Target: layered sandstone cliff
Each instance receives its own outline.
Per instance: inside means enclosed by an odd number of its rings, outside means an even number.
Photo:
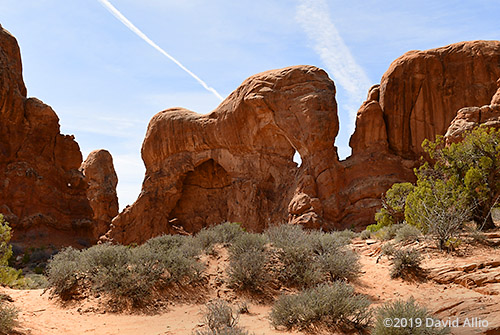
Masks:
[[[382,78],[380,86],[380,105],[382,109],[386,125],[389,148],[396,154],[403,157],[413,159],[419,158],[422,153],[421,142],[427,138],[433,140],[437,134],[443,135],[459,109],[468,106],[482,106],[488,104],[496,89],[496,81],[500,76],[500,41],[472,41],[458,43],[443,47],[424,51],[411,51],[394,61]]]
[[[13,242],[31,246],[52,244],[58,246],[70,245],[83,246],[93,243],[96,239],[95,227],[92,208],[87,198],[88,183],[79,168],[82,162],[82,155],[74,137],[60,134],[59,119],[51,107],[34,98],[27,98],[27,91],[23,82],[20,50],[14,37],[0,26],[0,213],[4,214],[13,229]]]

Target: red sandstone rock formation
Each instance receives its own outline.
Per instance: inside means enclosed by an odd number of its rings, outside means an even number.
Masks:
[[[58,117],[49,106],[34,98],[28,98],[22,75],[22,68],[19,48],[15,38],[0,27],[0,210],[11,224],[14,232],[13,241],[31,246],[49,244],[60,245],[87,245],[93,241],[92,230],[92,210],[86,197],[87,184],[82,173],[78,170],[82,161],[79,147],[72,136],[60,135]]]
[[[367,99],[358,111],[356,130],[351,139],[352,156],[339,163],[334,142],[338,126],[334,84],[323,71],[311,66],[299,66],[266,72],[250,77],[211,114],[201,115],[179,108],[159,112],[150,122],[141,153],[147,169],[142,191],[137,201],[114,219],[107,236],[120,243],[141,242],[160,233],[194,232],[206,226],[224,221],[238,221],[251,230],[259,231],[271,224],[284,221],[322,229],[363,227],[373,221],[373,215],[380,204],[380,197],[393,183],[414,180],[412,169],[422,152],[420,145],[423,139],[445,133],[452,119],[456,117],[448,131],[450,139],[460,137],[460,132],[479,123],[498,125],[500,91],[493,97],[491,105],[457,110],[466,106],[486,104],[495,91],[495,81],[500,75],[500,42],[475,41],[459,43],[433,50],[409,52],[395,61],[383,77],[380,85],[371,88]],[[73,137],[60,134],[57,116],[51,108],[36,99],[26,97],[18,46],[14,38],[3,29],[0,34],[0,209],[15,228],[14,240],[32,245],[51,243],[61,245],[90,243],[107,229],[109,221],[117,212],[116,178],[109,153],[103,151],[93,152],[79,170],[83,158]],[[299,168],[292,160],[296,150],[301,154],[302,163]]]
[[[136,202],[115,218],[108,236],[121,243],[140,242],[158,234],[175,232],[180,228],[193,233],[205,226],[225,221],[238,221],[251,230],[262,230],[269,224],[284,221],[322,229],[361,227],[374,222],[374,213],[381,206],[380,197],[393,183],[414,180],[413,170],[422,152],[420,145],[424,138],[434,139],[436,135],[444,134],[459,107],[487,103],[495,90],[495,81],[500,75],[500,42],[477,41],[460,43],[437,49],[409,52],[395,61],[384,75],[380,86],[376,85],[370,89],[368,97],[358,112],[356,130],[351,139],[352,156],[342,162],[338,161],[334,140],[338,130],[334,85],[323,71],[309,66],[300,66],[265,72],[249,78],[212,113],[204,116],[182,109],[170,109],[158,114],[151,120],[141,153],[147,169],[141,194]],[[295,149],[300,153],[303,163],[298,169],[292,160]]]
[[[465,132],[470,131],[479,125],[500,129],[500,78],[497,82],[498,88],[497,92],[493,97],[490,105],[485,105],[481,107],[466,107],[459,110],[456,116],[451,123],[445,135],[445,139],[447,144],[459,142],[462,139]]]
[[[318,227],[324,224],[323,217],[339,209],[335,199],[330,199],[329,210],[322,209],[322,204],[333,194],[332,183],[337,179],[336,170],[340,167],[333,144],[338,128],[334,85],[325,72],[312,66],[298,66],[285,69],[265,72],[249,78],[210,115],[200,115],[184,109],[171,109],[159,113],[151,119],[142,149],[142,156],[146,166],[146,175],[141,194],[136,202],[113,220],[110,237],[121,243],[141,242],[152,236],[164,233],[174,233],[177,225],[190,232],[199,230],[203,227],[228,220],[242,222],[245,227],[258,231],[273,223],[286,221],[290,210],[290,219]],[[292,161],[296,150],[301,154],[302,164],[300,168]],[[294,193],[304,195],[294,198]]]
[[[405,158],[418,159],[422,153],[421,143],[426,138],[434,140],[436,135],[443,135],[459,109],[468,106],[482,106],[488,104],[496,89],[496,81],[500,76],[500,41],[474,41],[457,43],[444,47],[423,51],[410,51],[393,62],[387,72],[383,75],[380,86],[380,105],[383,111],[387,132],[388,142],[390,150],[396,154]]]
[[[349,199],[339,225],[347,228],[351,224],[362,227],[374,221],[374,214],[381,204],[380,197],[394,182],[414,181],[413,169],[418,163],[418,159],[423,153],[421,143],[426,138],[434,140],[436,135],[444,135],[458,110],[463,107],[488,103],[496,88],[495,82],[500,74],[500,41],[476,41],[459,43],[440,48],[423,51],[411,51],[394,61],[382,78],[380,89],[376,85],[370,89],[369,96],[358,111],[355,131],[351,138],[352,156],[341,162],[345,169],[346,188],[340,189],[340,194]],[[464,117],[470,124],[471,118],[460,114],[475,115],[478,122],[486,122],[494,113],[495,107],[486,106],[481,108],[462,109],[454,122],[456,127],[463,128]]]
[[[85,176],[88,183],[87,197],[90,205],[93,211],[93,219],[95,223],[94,232],[94,237],[97,239],[108,231],[111,221],[118,213],[119,208],[116,190],[118,179],[114,168],[112,156],[108,151],[102,149],[93,151],[89,154],[87,158],[81,165],[80,170]]]

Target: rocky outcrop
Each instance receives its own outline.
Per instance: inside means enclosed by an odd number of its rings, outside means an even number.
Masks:
[[[349,227],[349,223],[361,227],[374,222],[374,214],[381,205],[380,197],[394,182],[414,181],[413,168],[417,166],[423,153],[421,143],[426,138],[434,140],[437,135],[444,135],[447,131],[459,136],[458,132],[474,126],[479,122],[490,125],[495,119],[495,105],[478,108],[465,108],[456,113],[460,108],[476,104],[480,106],[489,102],[496,89],[495,82],[500,73],[500,41],[476,41],[459,43],[440,48],[423,51],[411,51],[394,61],[382,78],[380,86],[376,85],[370,89],[368,97],[359,110],[356,121],[356,129],[350,140],[353,155],[341,163],[345,169],[346,188],[339,190],[348,200],[344,211],[344,215],[340,221],[343,227]],[[450,123],[457,116],[450,129]]]
[[[316,227],[324,225],[327,217],[339,209],[331,186],[338,180],[337,172],[340,167],[333,143],[339,127],[337,116],[334,85],[325,72],[312,66],[298,66],[261,73],[249,78],[214,111],[208,115],[202,115],[180,108],[166,110],[155,115],[150,122],[142,148],[142,155],[146,168],[146,174],[141,194],[136,202],[113,220],[110,237],[121,243],[141,242],[150,237],[163,233],[173,233],[181,228],[189,232],[195,232],[208,225],[216,224],[227,220],[241,222],[249,230],[260,231],[271,223],[287,221],[290,207],[290,220],[300,221]],[[292,161],[296,150],[303,160],[300,168]],[[331,201],[326,210],[324,205]]]
[[[27,98],[27,93],[23,80],[20,53],[16,39],[0,26],[0,210],[13,228],[13,242],[31,246],[51,244],[58,246],[65,245],[89,245],[94,239],[92,233],[92,211],[86,196],[87,184],[82,173],[78,170],[82,161],[82,157],[78,146],[73,137],[60,134],[58,117],[49,106],[34,98]]]
[[[201,115],[179,108],[164,111],[154,116],[149,125],[142,151],[146,174],[141,194],[136,202],[113,220],[112,227],[107,236],[120,243],[141,242],[152,236],[180,231],[195,232],[206,226],[228,220],[241,222],[249,230],[260,231],[270,224],[285,221],[313,228],[331,229],[356,227],[361,228],[373,222],[375,212],[381,205],[380,197],[394,182],[414,181],[413,170],[422,154],[421,141],[444,134],[459,108],[488,102],[495,91],[495,81],[500,75],[500,42],[475,41],[459,43],[437,49],[409,52],[395,61],[383,77],[380,85],[373,86],[358,112],[355,132],[350,141],[354,154],[343,162],[338,160],[334,142],[338,129],[334,84],[323,71],[311,66],[299,66],[265,72],[249,78],[210,115]],[[299,168],[291,161],[295,151],[300,153],[302,163]]]
[[[81,166],[80,170],[85,176],[88,185],[87,198],[93,211],[93,219],[95,223],[93,235],[97,239],[108,231],[111,221],[118,213],[119,208],[118,203],[118,199],[116,190],[118,179],[115,171],[111,154],[107,150],[100,149],[91,152]]]
[[[383,111],[379,103],[380,93],[380,85],[375,85],[370,88],[367,99],[362,105],[358,111],[356,119],[356,132],[351,136],[349,144],[352,149],[352,156],[369,152],[387,152],[388,150],[387,131],[385,123]]]
[[[423,51],[411,51],[394,61],[386,73],[382,76],[380,87],[380,105],[383,111],[386,127],[389,147],[392,152],[402,157],[412,159],[418,159],[422,153],[421,143],[425,138],[434,140],[436,135],[443,135],[459,109],[468,106],[482,106],[488,104],[496,89],[496,81],[500,76],[500,41],[474,41],[457,43],[444,47]]]
[[[500,129],[500,79],[497,81],[498,89],[493,97],[490,105],[485,105],[481,107],[466,107],[459,110],[456,116],[452,121],[445,135],[446,144],[449,144],[459,142],[463,137],[466,132],[471,130],[480,125],[496,129]]]

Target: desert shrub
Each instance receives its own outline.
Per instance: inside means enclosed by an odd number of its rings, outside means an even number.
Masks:
[[[353,238],[357,235],[354,231],[348,229],[344,229],[346,230],[334,231],[327,233],[332,236],[337,242],[343,245],[347,245],[351,243]]]
[[[3,215],[0,213],[0,284],[7,286],[16,287],[21,287],[24,285],[24,281],[21,270],[17,270],[9,266],[9,261],[13,254],[12,249],[12,245],[10,244],[11,234],[11,228],[8,223],[4,219]]]
[[[393,261],[393,265],[391,269],[391,278],[401,277],[406,275],[410,273],[417,273],[418,270],[420,270],[421,257],[421,253],[419,251],[412,248],[408,248],[404,249],[397,249],[392,253]]]
[[[114,298],[131,301],[133,305],[139,307],[150,299],[154,293],[156,288],[168,285],[172,283],[190,283],[200,278],[203,267],[196,259],[196,250],[188,246],[189,238],[182,238],[161,236],[137,247],[128,247],[120,245],[102,244],[80,251],[68,248],[57,254],[51,259],[47,267],[48,285],[53,289],[52,293],[59,296],[63,299],[69,299],[87,289],[94,293],[104,292]]]
[[[312,246],[310,234],[304,230],[302,226],[298,225],[291,225],[286,224],[269,228],[265,233],[275,248],[276,255],[280,262],[281,266],[278,271],[278,276],[280,281],[294,285],[305,286],[313,285],[321,281],[321,273],[320,264],[316,261]]]
[[[47,277],[45,275],[39,274],[26,274],[24,278],[25,280],[25,284],[23,288],[28,289],[44,289],[48,287],[49,286]]]
[[[481,228],[495,228],[491,213],[492,209],[500,202],[500,130],[481,126],[465,134],[464,139],[460,142],[445,146],[442,137],[438,137],[435,142],[425,141],[422,145],[435,162],[434,166],[424,166],[419,173],[427,176],[432,174],[445,181],[450,181],[454,188],[463,190],[464,195],[467,199],[472,212],[472,217]]]
[[[418,240],[421,236],[422,234],[420,230],[416,227],[408,224],[404,224],[396,231],[395,236],[395,240],[398,242],[409,242]]]
[[[53,289],[53,293],[65,300],[71,298],[73,294],[75,294],[78,287],[78,281],[80,277],[84,275],[85,270],[81,261],[81,256],[80,251],[69,247],[54,255],[47,265],[48,285]]]
[[[10,305],[3,299],[0,302],[0,334],[8,335],[12,333],[13,329],[18,325],[18,310],[14,307]]]
[[[327,280],[346,279],[353,279],[359,272],[359,261],[356,253],[346,248],[346,244],[349,244],[354,234],[353,232],[345,233],[338,232],[326,233],[319,231],[305,231],[302,226],[294,225],[283,225],[270,228],[265,232],[275,249],[278,258],[282,266],[278,271],[278,275],[281,280],[289,284],[307,287]]]
[[[186,280],[189,282],[198,281],[204,268],[203,264],[197,261],[198,256],[201,251],[195,243],[193,238],[189,236],[171,235],[165,235],[148,240],[143,246],[137,247],[136,254],[143,254],[145,258],[152,257],[151,262],[156,262],[156,267],[162,269],[166,275],[162,279],[168,283],[179,282]]]
[[[363,240],[370,239],[372,234],[372,232],[368,230],[366,230],[362,231],[359,235],[359,238]]]
[[[244,231],[240,223],[225,222],[218,225],[211,226],[207,228],[204,228],[197,233],[194,240],[195,244],[202,250],[203,250],[207,253],[211,252],[214,245],[217,244],[222,244],[226,246],[232,242],[236,237],[244,233]]]
[[[375,335],[405,335],[409,334],[416,335],[442,335],[447,334],[451,331],[447,328],[426,327],[426,320],[433,317],[429,313],[426,308],[420,307],[412,298],[406,301],[400,300],[385,304],[377,310],[375,324],[372,334]],[[400,324],[401,327],[388,327],[385,323],[387,319],[392,321],[399,320],[414,321],[412,322],[406,322]]]
[[[206,311],[204,318],[205,324],[213,331],[224,328],[231,328],[236,326],[239,320],[239,316],[227,302],[223,300],[216,300],[205,305]]]
[[[266,238],[260,234],[252,234],[246,233],[237,237],[233,242],[229,248],[229,267],[228,274],[231,285],[242,289],[246,289],[256,291],[261,290],[270,279],[268,270],[266,266],[269,260],[269,255],[266,249]]]
[[[359,257],[356,252],[345,247],[346,244],[350,243],[350,239],[345,238],[344,235],[339,235],[335,232],[331,233],[316,232],[310,233],[310,245],[311,245],[314,257],[314,261],[318,263],[318,269],[321,273],[329,276],[330,280],[344,279],[349,280],[353,279],[359,275],[360,271]]]
[[[391,242],[384,243],[381,248],[381,254],[384,255],[388,256],[392,256],[396,250],[395,244],[393,241],[389,241]]]
[[[391,225],[384,226],[375,233],[374,234],[375,237],[383,241],[394,239],[399,229],[403,227],[403,224],[389,224]]]
[[[405,218],[405,207],[406,199],[413,189],[414,186],[410,183],[396,183],[390,188],[382,198],[382,207],[375,215],[375,219],[379,228],[390,225],[402,223]]]
[[[457,184],[455,175],[447,180],[419,175],[417,185],[412,193],[408,196],[405,214],[408,223],[417,227],[425,233],[430,234],[436,239],[437,245],[440,249],[444,249],[446,241],[452,238],[456,238],[466,222],[471,219],[472,211],[471,203],[468,199],[466,189]]]
[[[338,281],[330,284],[321,284],[316,287],[307,289],[295,295],[286,295],[279,297],[272,309],[270,316],[272,325],[276,327],[282,326],[288,329],[294,328],[305,329],[315,326],[338,327],[366,327],[370,321],[371,315],[369,308],[370,302],[365,296],[356,294],[351,286],[343,282]]]
[[[273,245],[278,248],[288,247],[289,245],[294,243],[294,241],[303,241],[307,239],[307,233],[301,225],[279,224],[281,225],[272,226],[268,228],[265,232],[265,234]]]
[[[238,326],[239,316],[238,312],[225,301],[220,299],[210,302],[205,305],[205,311],[203,321],[205,329],[196,331],[195,335],[249,335],[249,332]]]

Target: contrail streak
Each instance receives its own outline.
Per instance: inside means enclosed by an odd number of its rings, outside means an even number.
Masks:
[[[314,50],[318,54],[328,70],[332,75],[335,81],[342,86],[349,96],[350,103],[360,105],[364,98],[371,84],[369,79],[360,65],[356,62],[349,49],[343,40],[331,19],[329,14],[328,5],[325,0],[299,0],[296,19],[301,25],[308,37],[314,44]],[[355,118],[356,114],[356,106],[350,110],[352,122]]]
[[[121,22],[128,28],[146,42],[154,48],[172,61],[191,76],[207,90],[212,93],[221,100],[223,100],[223,98],[214,88],[210,87],[202,80],[196,75],[188,69],[181,63],[179,61],[169,54],[154,42],[131,22],[117,9],[107,0],[97,0],[107,9]]]

